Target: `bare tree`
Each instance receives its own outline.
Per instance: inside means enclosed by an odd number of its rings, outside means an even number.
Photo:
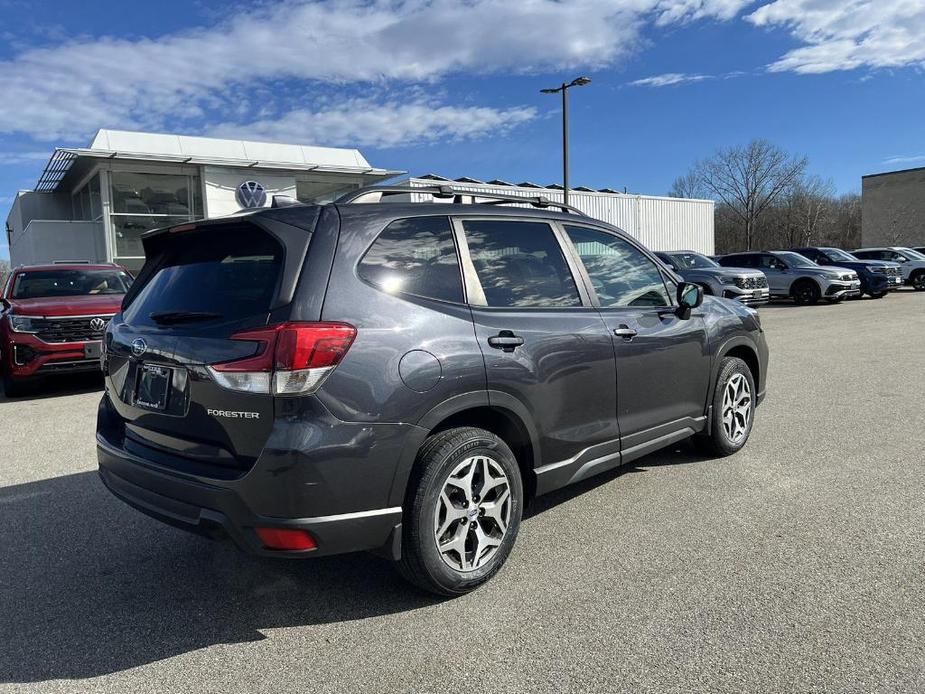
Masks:
[[[707,193],[715,196],[721,204],[736,221],[746,250],[752,249],[760,218],[776,200],[804,174],[807,164],[807,158],[791,156],[780,148],[764,140],[755,140],[745,146],[736,146],[719,150],[710,158],[698,163],[693,172]]]
[[[669,197],[695,199],[704,197],[704,188],[700,179],[696,171],[692,170],[686,174],[675,179],[669,192],[668,193]]]
[[[791,247],[811,245],[819,239],[836,203],[834,196],[834,186],[831,181],[815,176],[797,178],[780,196],[779,202],[770,209],[768,214],[771,218],[771,226],[780,245]]]

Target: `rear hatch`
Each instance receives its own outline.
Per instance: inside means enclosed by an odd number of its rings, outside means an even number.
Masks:
[[[266,341],[240,338],[288,319],[294,290],[312,233],[310,223],[301,228],[278,224],[273,231],[250,221],[237,220],[221,223],[210,222],[157,232],[144,238],[147,261],[125,302],[122,314],[115,318],[107,332],[104,365],[111,402],[124,422],[124,447],[153,461],[171,465],[188,462],[234,470],[248,469],[263,449],[274,423],[274,396],[268,392],[248,392],[219,385],[209,365],[246,362],[267,350]]]

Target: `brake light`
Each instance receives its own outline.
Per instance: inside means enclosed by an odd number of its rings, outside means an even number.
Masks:
[[[356,336],[356,329],[346,323],[287,323],[232,335],[233,340],[259,342],[257,354],[247,358],[212,365],[208,367],[217,383],[229,389],[245,392],[286,395],[308,394],[316,391],[343,358]]]
[[[306,550],[315,549],[317,545],[312,536],[305,530],[293,528],[282,528],[256,527],[255,531],[263,545],[268,549],[281,550]]]

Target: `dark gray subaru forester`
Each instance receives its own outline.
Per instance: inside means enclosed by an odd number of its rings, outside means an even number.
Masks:
[[[378,187],[356,191],[332,204],[283,206],[149,232],[143,238],[147,261],[106,333],[102,361],[107,388],[99,408],[97,438],[101,478],[112,493],[147,514],[180,527],[216,536],[230,536],[244,550],[263,556],[304,557],[370,549],[396,560],[405,577],[431,591],[452,596],[473,589],[499,571],[515,542],[524,506],[534,497],[611,469],[691,436],[715,455],[733,454],[745,444],[766,385],[767,346],[756,312],[733,301],[703,296],[699,287],[681,282],[647,250],[618,229],[541,198],[478,197],[445,188]]]

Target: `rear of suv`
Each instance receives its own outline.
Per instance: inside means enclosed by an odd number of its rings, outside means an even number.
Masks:
[[[692,436],[704,449],[726,456],[744,447],[765,389],[768,353],[757,313],[744,306],[707,297],[666,269],[651,253],[621,231],[569,209],[554,211],[544,199],[494,197],[476,205],[447,188],[414,189],[415,194],[451,199],[453,204],[376,202],[408,196],[408,188],[366,188],[329,205],[281,207],[151,232],[143,238],[147,262],[106,334],[103,362],[107,389],[99,407],[97,437],[101,479],[114,494],[147,514],[186,529],[231,538],[243,549],[261,556],[308,557],[369,549],[396,560],[403,575],[430,591],[451,596],[473,589],[501,568],[517,536],[523,508],[532,498],[605,471]]]

